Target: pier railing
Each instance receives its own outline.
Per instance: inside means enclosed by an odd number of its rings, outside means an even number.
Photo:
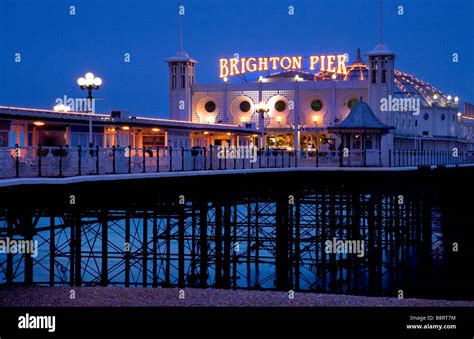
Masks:
[[[49,177],[65,177],[85,175],[93,175],[187,171],[272,168],[316,167],[400,167],[430,165],[450,165],[474,163],[474,152],[461,151],[457,152],[445,151],[419,151],[415,150],[375,151],[297,151],[274,149],[259,150],[247,148],[243,150],[213,146],[208,148],[174,148],[170,147],[148,148],[114,147],[107,148],[97,147],[92,148],[74,147],[18,147],[0,148],[0,178]]]

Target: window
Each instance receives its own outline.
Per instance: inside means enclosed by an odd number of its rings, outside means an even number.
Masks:
[[[365,149],[372,149],[372,136],[371,134],[367,134],[365,137]]]
[[[275,103],[275,109],[279,112],[284,112],[286,109],[286,103],[282,100],[280,100]]]
[[[418,120],[415,120],[415,126],[418,126]]]
[[[216,107],[216,106],[215,102],[211,101],[207,101],[209,102],[206,102],[205,106],[205,110],[210,113],[215,111]]]
[[[445,113],[442,113],[441,115],[441,119],[443,122],[446,118],[446,117]]]
[[[155,134],[144,134],[143,137],[143,147],[147,148],[151,148],[164,147],[165,145],[165,137],[164,133],[159,133]]]
[[[181,77],[181,87],[184,88],[186,87],[186,82],[185,84],[186,79],[185,81],[185,77],[183,74]]]
[[[8,131],[0,131],[0,147],[7,147],[8,145]]]
[[[358,102],[358,100],[354,98],[353,98],[349,100],[348,105],[349,109],[352,109]]]
[[[372,83],[376,83],[377,79],[377,62],[376,60],[372,60]]]
[[[353,149],[360,149],[361,147],[361,136],[359,134],[355,134],[354,136],[353,143]]]
[[[249,111],[251,106],[249,102],[247,101],[243,101],[241,102],[239,107],[242,112],[247,112]]]
[[[172,77],[172,89],[176,89],[176,77],[174,74]]]
[[[318,99],[316,99],[311,102],[311,109],[316,112],[320,111],[322,109],[323,105],[322,101]]]
[[[423,116],[423,118],[425,121],[429,119],[429,114],[428,113],[424,113]]]
[[[376,83],[377,79],[377,71],[378,70],[374,69],[372,71],[372,83]]]
[[[383,69],[382,72],[382,83],[386,83],[387,74],[387,70],[385,69]]]

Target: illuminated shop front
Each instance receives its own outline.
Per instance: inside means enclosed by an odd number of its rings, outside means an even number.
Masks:
[[[93,147],[107,147],[158,148],[164,147],[183,148],[189,148],[197,146],[206,147],[210,145],[245,145],[254,140],[257,130],[229,124],[216,125],[148,118],[133,117],[117,118],[112,114],[92,114],[92,138],[94,142]],[[78,112],[59,112],[52,110],[48,110],[8,107],[0,107],[0,147],[13,147],[17,145],[21,147],[38,146],[89,147],[89,114]]]

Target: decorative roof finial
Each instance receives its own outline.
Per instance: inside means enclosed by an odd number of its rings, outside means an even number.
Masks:
[[[361,62],[361,59],[360,48],[357,48],[356,58],[355,62]]]
[[[382,12],[383,14],[382,7],[382,1],[384,0],[380,0],[380,5],[379,22],[379,44],[382,45],[383,43],[382,26]]]

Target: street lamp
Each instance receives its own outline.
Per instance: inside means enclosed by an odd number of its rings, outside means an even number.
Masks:
[[[84,77],[80,77],[77,81],[77,84],[80,86],[81,90],[88,90],[88,95],[87,97],[88,101],[89,121],[89,147],[93,146],[92,120],[92,99],[93,101],[92,92],[94,90],[98,90],[102,83],[102,79],[93,75],[93,73],[88,72]]]
[[[261,129],[261,133],[260,148],[263,149],[264,147],[264,125],[265,113],[268,113],[269,111],[268,105],[264,102],[262,101],[255,106],[255,112],[259,114],[260,114]]]

